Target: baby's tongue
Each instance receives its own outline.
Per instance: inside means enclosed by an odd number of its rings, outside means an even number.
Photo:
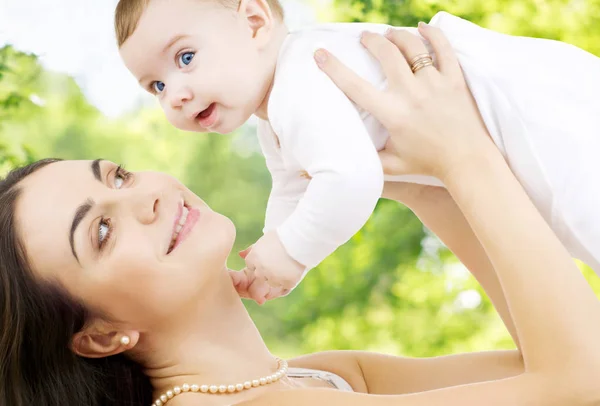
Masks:
[[[200,117],[203,118],[205,118],[209,116],[212,111],[213,107],[214,107],[214,103],[213,103],[206,109],[200,113]]]

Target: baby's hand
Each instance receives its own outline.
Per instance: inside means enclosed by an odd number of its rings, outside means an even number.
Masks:
[[[240,271],[228,270],[235,288],[240,296],[242,298],[254,300],[260,305],[264,304],[271,292],[271,289],[264,279],[257,279],[254,274],[254,272],[249,271],[247,267]]]
[[[299,283],[303,275],[305,268],[304,266],[289,256],[275,231],[270,231],[262,237],[251,247],[242,254],[246,261],[246,265],[250,297],[261,304],[268,300],[284,296]]]
[[[250,299],[256,301],[260,306],[268,300],[287,295],[291,290],[280,288],[272,288],[264,278],[256,278],[254,272],[248,270],[248,268],[245,268],[240,271],[229,270],[230,277],[237,292],[241,298]]]

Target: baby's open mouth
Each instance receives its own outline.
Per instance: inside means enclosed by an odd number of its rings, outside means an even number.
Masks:
[[[210,116],[212,113],[215,107],[215,103],[211,103],[208,108],[207,108],[201,112],[197,115],[197,119],[204,119]]]

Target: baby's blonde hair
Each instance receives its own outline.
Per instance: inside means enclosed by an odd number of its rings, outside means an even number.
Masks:
[[[140,19],[150,0],[120,0],[116,8],[115,15],[115,28],[118,45],[120,48],[126,40],[132,35],[135,30]],[[283,9],[279,0],[267,0],[273,14],[279,19],[283,19],[284,15]],[[203,0],[206,1],[216,1],[228,7],[237,7],[239,4],[239,0]]]

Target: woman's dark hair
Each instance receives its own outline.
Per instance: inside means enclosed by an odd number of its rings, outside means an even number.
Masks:
[[[71,351],[70,346],[73,335],[82,329],[92,314],[79,302],[73,299],[56,283],[42,281],[35,278],[28,262],[26,253],[15,228],[15,207],[21,191],[19,182],[40,168],[59,160],[45,159],[12,171],[0,183],[0,406],[62,406],[66,405],[87,406],[144,406],[152,403],[152,386],[139,365],[122,355],[93,360],[80,357]]]

